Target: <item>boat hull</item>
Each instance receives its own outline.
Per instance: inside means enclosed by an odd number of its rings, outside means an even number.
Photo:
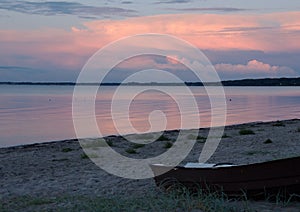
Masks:
[[[157,185],[167,188],[171,186],[176,182],[181,184],[191,189],[201,188],[206,190],[221,191],[231,196],[245,194],[252,196],[257,196],[269,194],[275,194],[279,192],[284,192],[284,194],[300,194],[300,157],[293,158],[290,158],[254,164],[226,167],[204,168],[195,168],[175,167],[173,168],[155,165],[150,165],[155,175],[155,180]],[[168,172],[160,175],[157,174],[164,172],[163,168]]]

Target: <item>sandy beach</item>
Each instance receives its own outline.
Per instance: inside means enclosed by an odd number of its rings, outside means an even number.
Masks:
[[[9,204],[18,198],[23,196],[55,198],[62,195],[73,196],[93,196],[104,197],[132,195],[142,195],[148,192],[157,190],[153,179],[139,180],[131,180],[118,177],[109,174],[95,165],[90,159],[86,157],[82,148],[77,140],[60,141],[28,145],[4,148],[0,148],[0,156],[1,160],[0,167],[0,200],[3,206],[9,208]],[[247,164],[297,156],[300,156],[300,119],[272,122],[264,122],[250,123],[226,127],[222,140],[215,153],[208,161],[212,163],[224,162],[228,162],[236,164]],[[111,136],[107,138],[111,147],[121,154],[128,157],[141,158],[153,157],[162,153],[167,149],[168,143],[172,143],[177,132],[178,131],[168,131],[164,133],[164,139],[148,145],[134,145],[127,142],[119,136]],[[196,143],[193,149],[188,156],[181,164],[188,162],[197,162],[200,153],[209,129],[200,129],[199,135]],[[281,211],[299,211],[299,203],[294,203],[286,208],[281,208],[270,203],[263,203],[262,206],[265,211],[271,211],[272,208]],[[192,139],[191,130],[184,130],[187,140]],[[140,136],[141,139],[151,139],[154,133]],[[55,208],[55,202],[48,207]],[[246,133],[240,132],[247,130],[251,133]],[[128,151],[128,149],[134,150],[135,152]]]

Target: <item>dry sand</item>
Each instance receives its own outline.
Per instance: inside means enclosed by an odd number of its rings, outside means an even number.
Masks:
[[[61,194],[68,195],[91,195],[108,197],[112,195],[137,195],[142,194],[150,190],[155,191],[156,187],[153,179],[139,180],[131,180],[117,177],[107,173],[98,167],[89,159],[84,157],[84,153],[78,141],[76,140],[60,141],[4,148],[0,148],[0,201],[6,201],[21,196],[27,195],[41,197],[54,197]],[[225,127],[225,135],[215,153],[208,162],[216,163],[221,162],[229,162],[237,164],[243,164],[267,161],[276,159],[296,156],[300,156],[300,120],[294,119],[280,122],[252,123]],[[167,150],[164,147],[166,142],[172,142],[176,136],[177,131],[168,131],[163,134],[169,141],[160,141],[135,149],[137,154],[128,154],[125,150],[133,146],[120,137],[112,136],[107,138],[117,152],[129,157],[140,158],[145,158],[155,156]],[[186,162],[197,162],[197,161],[205,140],[200,138],[188,156],[182,164]],[[248,135],[239,135],[240,129],[250,129],[256,134]],[[207,129],[201,129],[199,134],[205,138],[208,131]],[[153,138],[154,134],[140,136],[140,139],[149,139]],[[187,141],[191,138],[191,130],[185,130]],[[265,142],[268,138],[272,142]]]

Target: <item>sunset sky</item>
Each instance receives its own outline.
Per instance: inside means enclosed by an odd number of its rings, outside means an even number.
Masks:
[[[22,1],[0,0],[0,81],[75,81],[81,69],[89,58],[100,48],[118,39],[128,36],[145,33],[160,33],[176,36],[189,42],[204,52],[214,66],[222,80],[233,79],[273,77],[300,77],[300,0],[254,0],[250,1],[242,0],[166,0],[148,1],[126,0],[121,1],[113,0],[104,1],[92,0],[78,1],[74,0],[56,1]],[[146,57],[139,60],[133,59],[130,65],[123,64],[120,69],[125,66],[124,71],[140,65],[141,61],[159,68],[162,63],[167,63],[167,59],[163,62],[158,62],[157,58]],[[111,81],[118,81],[117,75],[112,77]]]

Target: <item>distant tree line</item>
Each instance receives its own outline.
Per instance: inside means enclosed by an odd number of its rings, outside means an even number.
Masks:
[[[253,79],[235,80],[225,81],[221,83],[225,86],[300,86],[300,77],[298,78],[273,78],[257,79]]]
[[[232,80],[225,81],[219,82],[204,82],[206,83],[198,82],[173,83],[159,83],[155,82],[145,83],[134,82],[124,83],[87,83],[63,82],[0,82],[0,85],[55,85],[66,86],[85,85],[90,86],[88,85],[97,86],[101,85],[104,86],[117,86],[121,85],[128,86],[146,86],[144,85],[153,86],[181,86],[185,85],[190,86],[218,86],[222,84],[224,86],[300,86],[300,77],[298,78],[274,78],[254,79]]]

